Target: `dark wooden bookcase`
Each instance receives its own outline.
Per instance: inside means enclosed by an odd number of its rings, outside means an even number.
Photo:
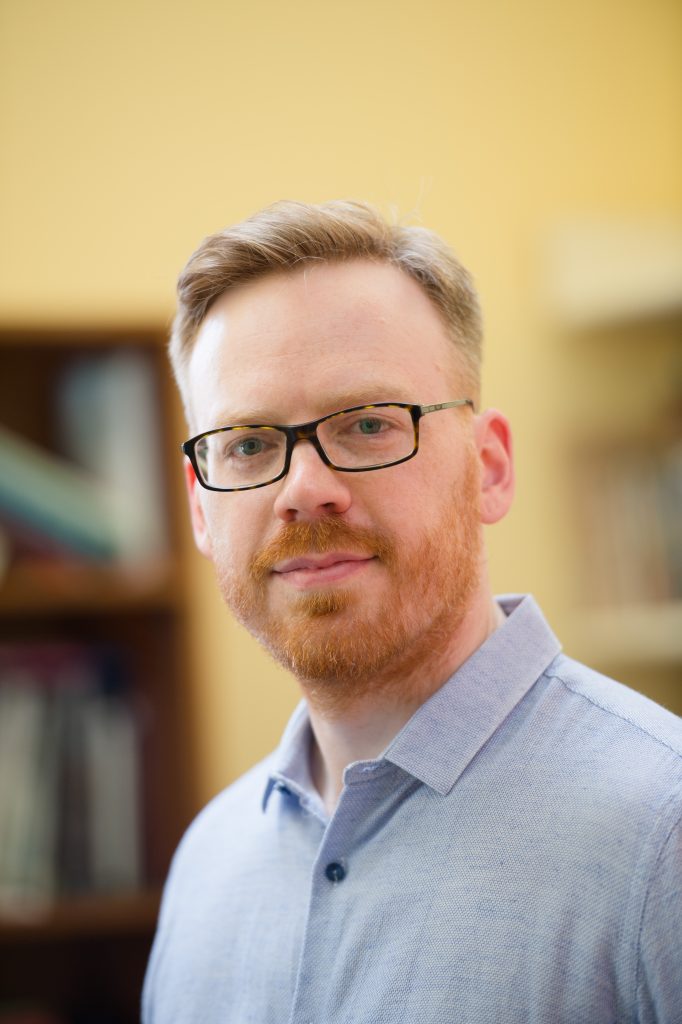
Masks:
[[[177,443],[181,429],[176,400],[166,363],[162,332],[148,329],[79,329],[69,330],[0,329],[0,424],[49,450],[54,446],[55,384],[62,366],[76,355],[135,348],[151,362],[158,385],[154,410],[162,425],[160,453],[164,491],[164,528],[169,538],[165,555],[135,566],[28,552],[6,558],[0,574],[0,643],[113,645],[125,655],[129,690],[142,719],[140,753],[143,883],[133,890],[56,896],[42,907],[0,911],[0,1021],[9,1007],[36,1007],[60,1024],[104,1021],[116,1024],[138,1021],[141,985],[156,923],[161,887],[175,846],[197,807],[188,726],[186,623],[184,571],[178,527],[181,504]]]

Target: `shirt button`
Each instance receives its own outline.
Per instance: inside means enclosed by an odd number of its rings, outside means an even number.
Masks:
[[[325,870],[325,874],[328,880],[335,883],[340,882],[346,877],[346,871],[340,863],[336,862],[332,862],[327,865]]]

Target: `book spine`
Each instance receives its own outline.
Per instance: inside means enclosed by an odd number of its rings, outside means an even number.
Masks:
[[[141,757],[137,717],[124,685],[111,668],[117,654],[73,645],[49,645],[31,648],[15,644],[0,645],[0,911],[34,907],[50,901],[59,893],[117,892],[139,888],[144,882],[141,841]]]

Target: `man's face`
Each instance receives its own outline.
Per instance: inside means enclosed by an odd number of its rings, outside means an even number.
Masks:
[[[478,505],[480,472],[469,407],[430,413],[420,423],[420,452],[409,462],[376,471],[344,474],[325,466],[310,442],[297,443],[287,477],[260,489],[218,494],[201,489],[187,470],[195,533],[200,549],[214,561],[223,595],[239,619],[295,674],[315,685],[365,686],[369,678],[411,666],[437,645],[444,646],[460,622],[480,581],[481,542]],[[189,367],[188,386],[193,432],[239,423],[295,424],[362,403],[392,401],[425,404],[464,398],[454,349],[431,302],[412,279],[391,265],[355,262],[313,265],[292,274],[268,276],[228,293],[212,307],[199,332]]]

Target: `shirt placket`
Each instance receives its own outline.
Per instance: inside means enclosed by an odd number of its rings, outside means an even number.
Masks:
[[[306,924],[289,1024],[321,1024],[321,1009],[329,1000],[330,969],[340,940],[342,923],[358,898],[354,873],[358,868],[356,853],[359,838],[366,842],[366,819],[369,806],[375,810],[385,788],[386,775],[394,770],[384,762],[357,763],[347,769],[344,778],[345,785],[333,816],[328,822],[312,871]]]

